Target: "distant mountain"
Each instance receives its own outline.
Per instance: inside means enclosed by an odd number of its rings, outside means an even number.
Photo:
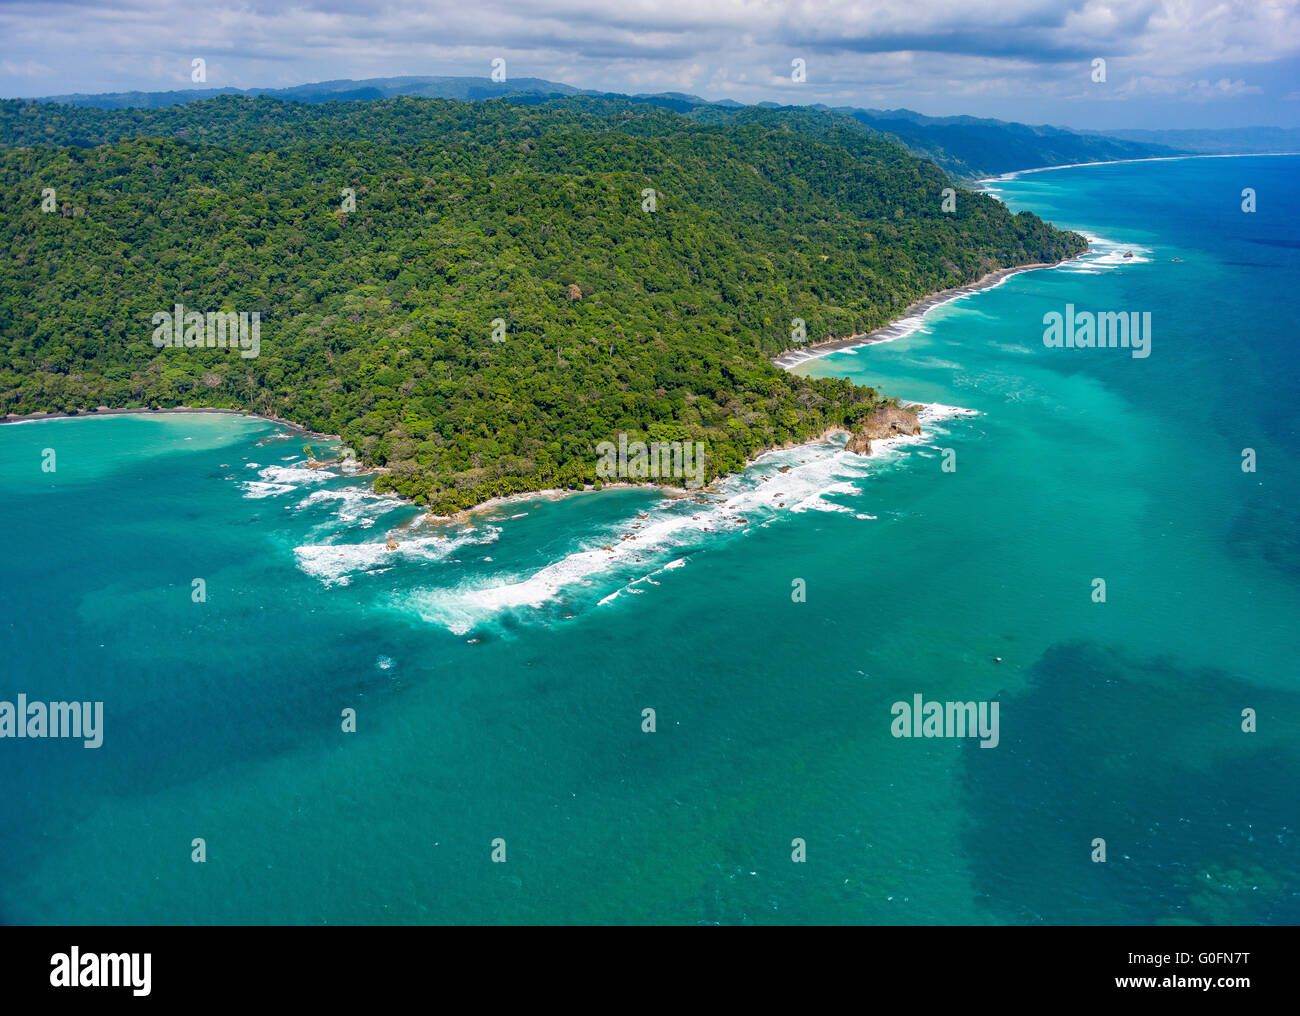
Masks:
[[[1230,154],[1300,152],[1300,128],[1242,127],[1221,129],[1118,130],[1107,132],[1109,136],[1138,142],[1165,145],[1200,154]]]
[[[847,114],[869,128],[898,139],[914,153],[931,159],[954,175],[966,179],[1046,166],[1145,158],[1178,154],[1185,151],[1172,143],[1083,132],[1052,126],[1038,126],[965,116],[933,118],[906,109],[876,110],[841,108],[835,111]]]
[[[558,95],[599,94],[536,78],[521,78],[501,83],[478,77],[432,77],[404,76],[358,80],[345,79],[281,88],[236,88],[189,89],[160,92],[129,92],[94,94],[80,93],[46,97],[38,101],[105,109],[128,108],[160,108],[208,99],[220,95],[266,96],[300,102],[354,101],[409,96],[432,97],[473,101],[515,94],[539,94]]]
[[[907,109],[869,110],[852,107],[784,107],[774,102],[759,102],[758,109],[814,109],[840,119],[852,120],[866,133],[896,140],[917,156],[931,160],[957,178],[970,179],[1016,170],[1063,164],[1141,158],[1203,150],[1180,145],[1173,141],[1074,131],[1060,127],[1036,126],[963,116],[931,118]],[[51,96],[39,101],[100,108],[162,108],[228,94],[269,97],[308,103],[367,100],[411,96],[474,101],[498,98],[533,104],[552,98],[580,95],[644,103],[717,123],[716,112],[751,109],[733,100],[712,101],[684,93],[626,95],[582,89],[538,78],[519,78],[499,83],[483,77],[400,77],[320,82],[286,88],[230,89],[198,89],[151,93],[139,92]]]

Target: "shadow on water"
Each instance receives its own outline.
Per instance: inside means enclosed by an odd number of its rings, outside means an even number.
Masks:
[[[89,817],[111,813],[114,801],[145,797],[215,778],[246,779],[256,766],[274,759],[334,747],[341,739],[341,707],[354,706],[366,716],[368,728],[382,723],[395,699],[407,688],[429,678],[418,665],[394,670],[376,667],[375,657],[407,659],[406,651],[394,647],[383,628],[361,628],[352,645],[333,646],[293,667],[293,655],[301,646],[265,647],[245,668],[234,672],[223,665],[226,658],[182,672],[144,675],[119,691],[107,680],[102,713],[102,744],[90,750],[77,738],[43,738],[5,741],[5,783],[23,792],[0,795],[0,864],[17,867],[38,867],[54,842],[65,843]],[[73,701],[93,696],[73,694]]]
[[[1240,560],[1258,560],[1266,563],[1293,580],[1300,577],[1300,533],[1292,526],[1278,524],[1278,520],[1289,518],[1294,510],[1289,492],[1277,492],[1262,489],[1248,493],[1238,506],[1232,517],[1226,537],[1228,552]]]
[[[1293,924],[1300,922],[1300,813],[1295,788],[1300,775],[1300,694],[1257,687],[1220,671],[1190,669],[1168,658],[1138,660],[1091,642],[1054,645],[1034,666],[1029,691],[1001,702],[1001,744],[991,751],[968,742],[964,752],[969,821],[964,838],[980,903],[996,918],[1015,923],[1116,923]],[[1255,709],[1257,733],[1243,732],[1242,710]],[[1093,862],[1094,838],[1105,839],[1106,863]]]

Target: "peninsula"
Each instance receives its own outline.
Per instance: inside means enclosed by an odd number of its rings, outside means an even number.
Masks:
[[[399,493],[443,515],[514,493],[597,486],[602,442],[704,447],[704,482],[735,471],[764,450],[858,427],[888,401],[879,391],[843,380],[801,378],[772,363],[808,337],[869,334],[932,300],[1007,270],[1059,261],[1086,249],[1086,240],[955,185],[939,168],[837,114],[752,108],[689,115],[625,100],[586,97],[470,103],[414,98],[308,105],[240,95],[163,108],[110,110],[14,100],[0,102],[0,173],[11,214],[0,225],[10,257],[0,263],[0,287],[12,297],[0,318],[0,415],[187,406],[252,412],[339,437],[376,476],[376,490]],[[261,338],[254,356],[189,341],[189,324],[171,346],[156,345],[154,318],[178,305],[206,318],[259,314]]]

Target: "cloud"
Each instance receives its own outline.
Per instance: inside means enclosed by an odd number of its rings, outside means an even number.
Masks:
[[[20,63],[9,60],[0,60],[0,74],[20,78],[36,78],[53,74],[53,68],[48,65],[29,60]]]
[[[868,105],[886,103],[920,108],[958,101],[1082,104],[1097,99],[1201,103],[1258,94],[1262,78],[1245,69],[1300,58],[1300,0],[999,0],[997,4],[944,0],[480,0],[471,4],[441,0],[216,0],[199,5],[186,0],[22,0],[0,4],[0,32],[6,40],[6,60],[0,64],[0,94],[19,95],[189,87],[191,58],[207,59],[209,87],[280,86],[318,80],[402,75],[488,75],[492,57],[506,56],[511,76],[543,77],[584,87],[621,91],[693,91],[710,97]],[[1088,77],[1093,57],[1107,59],[1109,87],[1101,94]],[[790,81],[790,60],[797,56],[807,61],[807,82]]]
[[[1141,77],[1129,79],[1116,93],[1117,97],[1154,96],[1181,98],[1201,102],[1261,94],[1263,90],[1258,86],[1249,85],[1243,80],[1235,80],[1225,77],[1213,82],[1207,79],[1185,80],[1169,78]]]
[[[1262,89],[1257,86],[1249,86],[1243,81],[1223,78],[1212,84],[1205,79],[1197,80],[1189,90],[1189,97],[1202,101],[1262,93]]]

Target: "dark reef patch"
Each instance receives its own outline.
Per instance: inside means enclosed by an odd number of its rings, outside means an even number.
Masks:
[[[992,751],[966,745],[965,781],[970,817],[964,839],[981,904],[1011,923],[1098,923],[1300,924],[1300,853],[1297,849],[1300,724],[1300,694],[1261,687],[1212,669],[1191,669],[1171,658],[1137,659],[1091,642],[1053,645],[1033,667],[1031,690],[1001,702],[1001,745]],[[1242,709],[1255,709],[1258,733],[1242,732]],[[1106,840],[1107,862],[1091,861],[1094,837]]]

